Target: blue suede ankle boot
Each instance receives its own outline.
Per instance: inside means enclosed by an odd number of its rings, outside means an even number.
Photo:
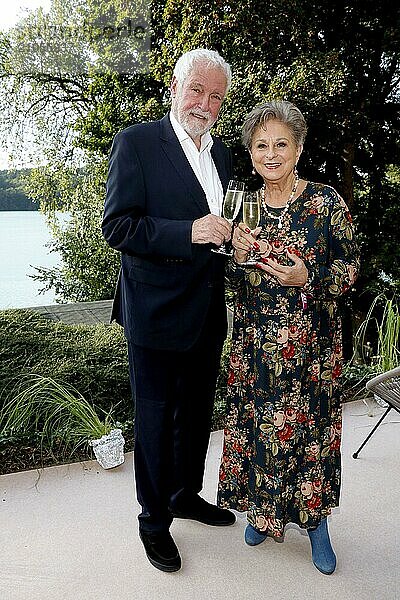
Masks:
[[[261,543],[266,539],[268,534],[266,532],[262,533],[256,530],[252,525],[248,524],[245,530],[245,543],[251,546],[255,546]]]
[[[326,518],[325,517],[317,528],[307,530],[310,539],[312,550],[312,560],[314,565],[321,573],[329,575],[335,571],[336,565],[336,557],[331,545]]]

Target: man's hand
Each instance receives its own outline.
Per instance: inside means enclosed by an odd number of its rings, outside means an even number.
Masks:
[[[223,218],[212,214],[209,214],[194,221],[192,227],[192,243],[202,244],[206,244],[210,243],[219,246],[225,241],[229,241],[231,237],[231,226],[229,222]]]

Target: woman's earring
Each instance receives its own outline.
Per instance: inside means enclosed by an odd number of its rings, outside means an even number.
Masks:
[[[296,163],[293,169],[293,171],[295,178],[298,178],[298,174],[297,165]]]
[[[252,175],[255,176],[256,174],[256,172],[254,168],[252,170]]]

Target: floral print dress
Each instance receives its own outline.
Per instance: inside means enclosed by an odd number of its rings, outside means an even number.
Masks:
[[[282,537],[286,523],[293,522],[304,528],[317,526],[339,502],[341,478],[341,390],[340,381],[342,358],[341,323],[336,299],[354,283],[359,267],[359,252],[355,242],[351,218],[345,203],[334,189],[326,185],[309,182],[282,219],[282,228],[278,229],[277,222],[262,211],[260,238],[268,242],[271,257],[283,264],[292,264],[286,253],[286,248],[301,257],[307,266],[309,276],[305,288],[282,286],[267,272],[252,268],[244,268],[231,261],[228,267],[228,279],[236,293],[228,385],[228,408],[218,494],[218,502],[221,507],[246,511],[249,522],[261,532],[269,531],[274,537]]]

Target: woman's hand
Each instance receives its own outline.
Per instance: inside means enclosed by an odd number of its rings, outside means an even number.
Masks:
[[[302,259],[297,256],[297,255],[286,250],[287,255],[295,265],[291,266],[285,266],[281,265],[274,259],[270,257],[263,258],[257,263],[257,267],[265,271],[277,279],[282,286],[295,287],[303,287],[307,281],[308,277],[308,271]]]
[[[249,253],[252,248],[259,253],[261,249],[261,244],[265,244],[265,242],[257,242],[256,238],[261,231],[261,227],[258,227],[252,232],[242,221],[234,230],[232,238],[232,243],[234,250],[234,257],[237,263],[246,262]]]

